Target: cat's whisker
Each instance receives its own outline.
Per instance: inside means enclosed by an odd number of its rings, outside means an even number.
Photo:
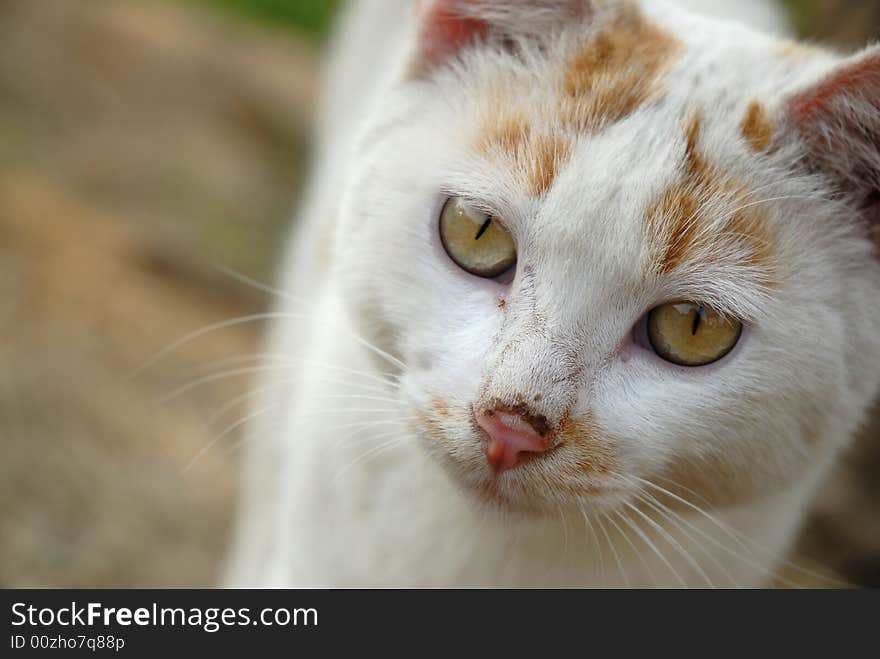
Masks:
[[[506,575],[509,573],[510,567],[513,563],[517,554],[521,537],[520,530],[520,526],[514,523],[510,515],[506,510],[502,510],[502,524],[508,536],[512,535],[512,541],[506,543],[505,567],[502,573]],[[482,504],[480,511],[484,521],[481,521],[481,526],[485,525],[486,521],[489,516],[488,508]]]
[[[298,366],[308,366],[346,373],[356,376],[365,378],[383,385],[394,389],[399,388],[399,376],[395,374],[361,370],[338,364],[334,364],[306,358],[298,358],[290,357],[286,363]]]
[[[284,386],[297,384],[299,379],[285,379],[274,383],[253,388],[227,401],[212,414],[207,423],[209,426],[235,406],[278,388]],[[378,394],[387,391],[381,388],[349,381],[326,378],[316,377],[315,381],[350,387],[354,389]],[[373,396],[368,396],[367,399],[395,403],[399,403],[397,399],[391,397]],[[347,396],[343,395],[326,396],[322,398],[344,398],[353,397],[362,398],[358,395]]]
[[[791,587],[800,587],[792,581],[775,574],[773,570],[766,567],[744,555],[726,546],[710,534],[689,522],[684,517],[679,516],[680,521],[703,537],[709,542],[728,554],[767,576],[774,577],[780,582]],[[634,477],[641,482],[656,489],[662,493],[673,498],[687,506],[706,518],[738,545],[748,554],[754,556],[754,550],[744,545],[742,541],[735,535],[730,527],[722,523],[705,511],[694,504],[649,481]]]
[[[763,545],[752,538],[732,527],[716,521],[728,535],[744,550],[753,555],[760,553],[771,560],[776,566],[785,566],[799,573],[819,580],[838,587],[846,587],[847,583],[805,567],[789,560],[777,552]],[[776,575],[777,580],[794,587],[800,587],[799,585]],[[677,483],[670,481],[673,485],[698,497],[693,491]],[[775,575],[774,571],[765,569],[765,573]]]
[[[401,416],[401,407],[332,407],[330,408],[309,409],[295,414],[295,421],[290,422],[292,429],[306,423],[310,423],[316,418],[332,417],[350,414],[374,414],[391,415],[395,418],[379,420],[384,424],[394,422],[404,426],[409,421],[417,421],[418,417],[411,415]],[[322,432],[371,425],[376,421],[367,419],[339,425],[321,427]],[[398,401],[392,399],[370,398],[375,401],[397,403]],[[336,398],[346,398],[344,395]]]
[[[650,487],[688,507],[702,516],[712,523],[720,530],[724,532],[729,538],[733,540],[745,551],[750,551],[731,531],[730,527],[722,522],[702,508],[649,480],[634,475],[630,478],[645,486]],[[693,492],[677,483],[670,481],[674,485],[688,491],[693,494]]]
[[[400,408],[380,408],[376,407],[372,408],[368,407],[358,408],[340,407],[342,408],[316,409],[311,409],[297,416],[303,416],[318,417],[336,414],[355,413],[380,413],[399,414]]]
[[[732,586],[736,588],[741,588],[739,583],[719,560],[699,542],[687,530],[679,520],[680,516],[671,509],[664,505],[652,495],[640,487],[636,492],[636,496],[647,505],[652,507],[672,524],[675,525],[676,529],[707,557],[729,581]]]
[[[558,508],[560,515],[563,539],[563,547],[561,553],[560,566],[564,569],[568,557],[569,543],[569,532],[565,512],[561,504],[558,504]]]
[[[587,512],[582,506],[579,506],[580,511],[585,523],[585,529],[588,529],[590,536],[595,547],[602,577],[602,582],[606,582],[606,571],[603,553],[600,542],[593,525]]]
[[[252,353],[248,354],[232,356],[210,362],[198,370],[208,375],[214,369],[222,366],[252,363],[256,365],[301,366],[313,366],[330,370],[340,371],[372,380],[380,379],[384,385],[395,388],[399,386],[397,374],[358,370],[345,366],[296,357],[290,355],[277,353]]]
[[[620,526],[613,520],[612,513],[620,517],[621,516],[620,512],[615,510],[606,517],[609,522],[614,526],[620,536],[622,537],[632,550],[637,558],[644,568],[649,579],[650,579],[655,588],[657,583],[652,570],[649,564],[633,542]]]
[[[234,369],[230,369],[200,377],[190,381],[174,389],[170,392],[157,398],[160,404],[164,404],[188,392],[201,386],[226,379],[243,375],[250,375],[286,369],[291,367],[287,365],[266,365],[264,366],[253,366]]]
[[[298,364],[320,368],[325,368],[332,371],[337,371],[368,379],[387,388],[396,389],[400,388],[400,375],[378,371],[365,371],[335,364],[326,363],[308,359],[303,359],[296,362]]]
[[[378,433],[374,431],[359,433],[358,429],[354,429],[350,432],[344,435],[338,437],[334,437],[333,441],[350,445],[371,442],[375,442],[391,436],[399,436],[402,440],[406,440],[407,436],[401,433],[401,430],[397,428],[390,428]]]
[[[311,318],[307,315],[298,313],[277,311],[249,314],[220,321],[207,325],[188,334],[173,342],[155,354],[143,364],[132,372],[131,377],[136,377],[174,351],[195,340],[211,333],[232,327],[250,323],[270,320],[297,319],[305,320]],[[375,346],[365,339],[357,334],[347,330],[354,339],[373,352],[403,371],[407,370],[406,364],[389,353]]]
[[[338,482],[340,478],[352,468],[369,458],[399,445],[405,442],[406,437],[396,436],[392,439],[382,443],[374,447],[362,454],[342,468],[334,477],[333,481]]]
[[[399,410],[394,409],[372,408],[365,408],[357,411],[361,414],[371,413],[393,415],[393,418],[385,418],[361,420],[347,423],[324,426],[319,429],[323,434],[332,433],[340,430],[357,429],[364,429],[384,425],[398,425],[405,429],[408,421],[413,421],[417,417],[405,417],[399,416]],[[329,410],[310,410],[296,414],[296,419],[287,422],[290,429],[297,429],[303,425],[312,424],[316,418],[328,417],[351,410],[327,409]]]
[[[597,523],[605,538],[619,571],[625,586],[628,589],[632,587],[629,577],[626,571],[615,546],[610,537],[603,523],[603,519],[608,519],[609,522],[617,526],[609,517],[607,514],[603,514],[596,518]],[[619,527],[618,532],[620,533]]]
[[[361,420],[354,422],[323,427],[320,429],[324,433],[332,433],[342,430],[366,430],[378,426],[399,426],[405,430],[409,421],[413,421],[417,417],[405,417],[395,416],[394,418]],[[312,410],[297,414],[297,418],[293,421],[287,421],[286,426],[291,429],[296,429],[308,423],[312,423],[315,418],[327,416],[346,411],[347,410]],[[370,409],[359,410],[361,414],[374,412],[385,414],[397,414],[398,410]]]
[[[404,442],[408,436],[404,434],[402,430],[395,428],[387,433],[376,435],[369,433],[360,432],[358,428],[353,430],[344,435],[332,437],[331,441],[336,445],[348,447],[354,447],[374,442],[378,439],[393,435],[400,435]]]
[[[417,417],[400,417],[393,419],[387,419],[375,420],[364,422],[357,422],[339,425],[322,429],[326,432],[353,428],[367,428],[380,425],[396,425],[405,426],[406,421],[411,421],[416,420]]]
[[[247,445],[257,440],[257,435],[250,433],[242,436],[236,441],[232,442],[223,452],[224,456],[230,455]],[[277,429],[285,427],[285,424],[280,423],[278,424],[273,424],[268,428],[273,429]]]
[[[215,262],[212,267],[233,279],[239,282],[247,285],[255,289],[283,299],[291,301],[297,304],[307,305],[310,301],[304,298],[299,298],[292,294],[257,280],[223,263]]]
[[[300,298],[276,288],[260,282],[229,267],[222,264],[216,264],[215,266],[224,273],[242,283],[248,284],[254,288],[297,304],[308,305],[310,301]],[[374,345],[359,335],[350,331],[348,332],[362,345],[398,368],[402,371],[407,371],[407,366],[403,361]]]
[[[621,511],[617,511],[620,517],[642,540],[645,543],[667,568],[682,588],[688,589],[689,585],[679,574],[665,555],[642,529],[637,524]]]
[[[224,416],[228,411],[245,402],[257,397],[266,392],[276,388],[276,384],[272,384],[253,388],[227,401],[211,414],[207,421],[207,426],[212,426],[216,421]]]
[[[386,402],[394,404],[400,404],[399,398],[387,397],[363,394],[333,394],[331,395],[327,395],[317,396],[316,399],[325,400],[345,400],[349,399],[360,400],[368,400]]]
[[[267,364],[272,363],[289,363],[291,356],[277,353],[265,353],[255,352],[245,354],[235,355],[207,362],[199,365],[199,371],[209,371],[224,366],[245,363]]]
[[[302,365],[309,365],[307,361],[292,362],[250,366],[208,374],[194,379],[180,386],[157,399],[160,404],[166,403],[194,389],[207,384],[232,377],[287,370],[292,370],[296,367]],[[347,373],[357,376],[366,377],[395,390],[399,384],[390,382],[372,374],[359,372],[349,368],[321,364],[322,367]]]
[[[407,370],[407,366],[403,361],[378,347],[374,345],[359,335],[353,335],[353,338],[363,346],[370,350],[375,354],[383,358],[391,364],[397,366],[400,370],[404,372]]]
[[[334,438],[333,441],[340,442],[353,437],[358,430],[368,430],[377,426],[386,425],[400,425],[396,421],[389,423],[384,422],[378,423],[367,421],[368,422],[348,424],[329,428],[325,430],[332,431],[343,429],[350,429],[353,431],[340,438]],[[243,437],[229,447],[225,454],[234,452],[257,439],[254,435],[248,435]],[[369,434],[356,438],[359,440],[374,439],[374,436]],[[286,428],[291,428],[290,424],[281,424]],[[391,432],[397,433],[398,429]]]
[[[342,380],[320,375],[315,375],[314,380],[318,382],[349,387],[357,391],[361,391],[378,394],[385,394],[390,393],[388,386],[370,383],[358,382],[351,380]],[[294,380],[292,381],[284,381],[285,384],[294,384],[300,380]],[[390,391],[394,391],[394,386]]]
[[[174,341],[156,353],[144,363],[132,372],[131,377],[135,378],[168,355],[176,350],[201,337],[220,330],[245,324],[267,320],[273,320],[287,318],[288,314],[281,312],[262,312],[235,317],[215,322],[193,331]]]
[[[181,471],[181,475],[188,473],[196,463],[200,459],[213,447],[225,437],[249,421],[258,416],[278,407],[278,403],[275,403],[247,414],[225,428],[219,433],[214,436],[203,448],[199,450]]]
[[[625,501],[624,505],[642,518],[682,556],[694,569],[697,573],[707,584],[710,588],[714,589],[715,585],[699,564],[687,550],[665,529],[647,514],[636,506],[630,503]]]

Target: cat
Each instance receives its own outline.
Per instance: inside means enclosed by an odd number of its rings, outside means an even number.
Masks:
[[[766,2],[594,0],[375,0],[357,1],[341,19],[329,72],[316,169],[286,255],[269,342],[273,365],[260,389],[248,435],[239,518],[224,583],[237,586],[762,587],[775,575],[826,472],[861,421],[880,382],[880,46],[846,56],[790,40],[779,9]]]

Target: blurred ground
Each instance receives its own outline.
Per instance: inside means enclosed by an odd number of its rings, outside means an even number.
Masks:
[[[206,385],[165,404],[158,400],[213,362],[256,350],[260,325],[245,325],[202,337],[134,379],[130,375],[153,354],[177,338],[209,323],[262,309],[266,301],[211,266],[216,261],[264,279],[270,276],[300,171],[316,82],[315,46],[289,32],[273,30],[192,4],[121,1],[0,0],[0,451],[0,585],[198,585],[212,583],[223,548],[234,494],[234,454],[211,450],[183,477],[180,472],[209,439],[236,418],[235,410],[209,428],[205,422],[223,401],[240,393],[247,380],[235,378]]]
[[[305,156],[306,138],[317,86],[315,38],[212,5],[244,9],[257,4],[261,14],[319,31],[327,12],[266,0],[0,0],[0,456],[0,586],[191,586],[213,584],[223,552],[235,493],[235,428],[183,474],[192,457],[244,413],[236,407],[212,422],[212,414],[248,387],[247,377],[232,377],[206,383],[166,402],[161,399],[200,374],[234,365],[233,358],[259,350],[260,325],[247,324],[204,335],[132,378],[135,369],[178,338],[213,322],[264,310],[268,300],[213,267],[218,262],[265,281],[270,279]],[[876,423],[852,451],[825,492],[801,544],[797,560],[835,570],[857,584],[880,584],[880,431]],[[845,0],[793,2],[806,32],[839,44],[859,43],[880,27],[880,3]]]

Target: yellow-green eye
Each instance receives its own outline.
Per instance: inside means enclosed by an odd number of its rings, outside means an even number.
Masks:
[[[650,312],[647,325],[648,338],[655,352],[664,359],[673,363],[686,366],[700,366],[719,360],[735,346],[741,334],[742,326],[739,321],[693,303],[681,302],[665,304],[657,307]]]
[[[464,270],[479,277],[490,278],[501,275],[516,263],[516,249],[512,236],[498,220],[475,209],[459,198],[451,197],[445,204],[441,212],[439,227],[440,237],[445,250],[452,260]]]

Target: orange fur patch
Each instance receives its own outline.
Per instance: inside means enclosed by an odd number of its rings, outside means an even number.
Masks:
[[[602,437],[600,429],[592,414],[589,412],[576,419],[565,418],[561,423],[558,430],[559,436],[565,444],[569,445],[569,452],[573,457],[568,467],[577,473],[571,475],[592,474],[598,474],[607,475],[615,470],[617,463],[615,454],[609,443]]]
[[[524,184],[534,196],[543,195],[552,184],[560,167],[570,156],[573,133],[595,132],[626,117],[643,104],[656,101],[662,96],[661,80],[679,46],[674,37],[649,22],[633,4],[626,3],[610,20],[606,27],[592,36],[574,56],[564,73],[557,105],[548,111],[518,106],[511,91],[494,93],[489,107],[490,112],[477,138],[477,149],[489,159],[502,159],[523,177]],[[554,127],[537,134],[533,126],[539,124]]]
[[[555,178],[559,165],[569,157],[571,144],[569,137],[553,134],[534,134],[531,126],[524,112],[514,110],[493,119],[487,127],[477,148],[488,157],[496,159],[500,156],[505,161],[511,164],[515,171],[524,176],[526,185],[533,195],[540,196],[547,191]]]
[[[679,48],[679,43],[673,36],[648,21],[635,6],[627,3],[603,30],[592,36],[571,61],[563,79],[562,92],[564,101],[563,119],[573,129],[580,132],[594,132],[631,114],[641,105],[658,99],[662,94],[661,79]]]
[[[442,399],[436,398],[432,399],[426,410],[420,410],[417,414],[417,418],[419,423],[432,437],[441,438],[445,435],[448,424],[452,416],[448,403]]]
[[[431,410],[435,416],[439,418],[444,419],[448,418],[450,415],[449,405],[444,400],[440,399],[433,399],[431,405]]]
[[[741,133],[754,151],[759,152],[765,151],[769,145],[772,137],[773,127],[764,107],[759,101],[753,100],[750,104],[741,124]]]
[[[661,275],[670,272],[685,264],[700,259],[711,260],[719,254],[713,249],[726,240],[730,247],[746,248],[745,265],[761,269],[767,273],[766,282],[772,284],[773,242],[767,223],[759,204],[750,205],[745,187],[731,180],[706,161],[698,149],[700,118],[694,117],[687,126],[685,159],[682,178],[666,190],[650,207],[646,217],[649,240],[654,252],[651,262],[652,269]],[[715,231],[709,231],[701,215],[709,203],[714,205],[713,213],[730,214]],[[724,208],[728,205],[732,207],[729,212]]]

